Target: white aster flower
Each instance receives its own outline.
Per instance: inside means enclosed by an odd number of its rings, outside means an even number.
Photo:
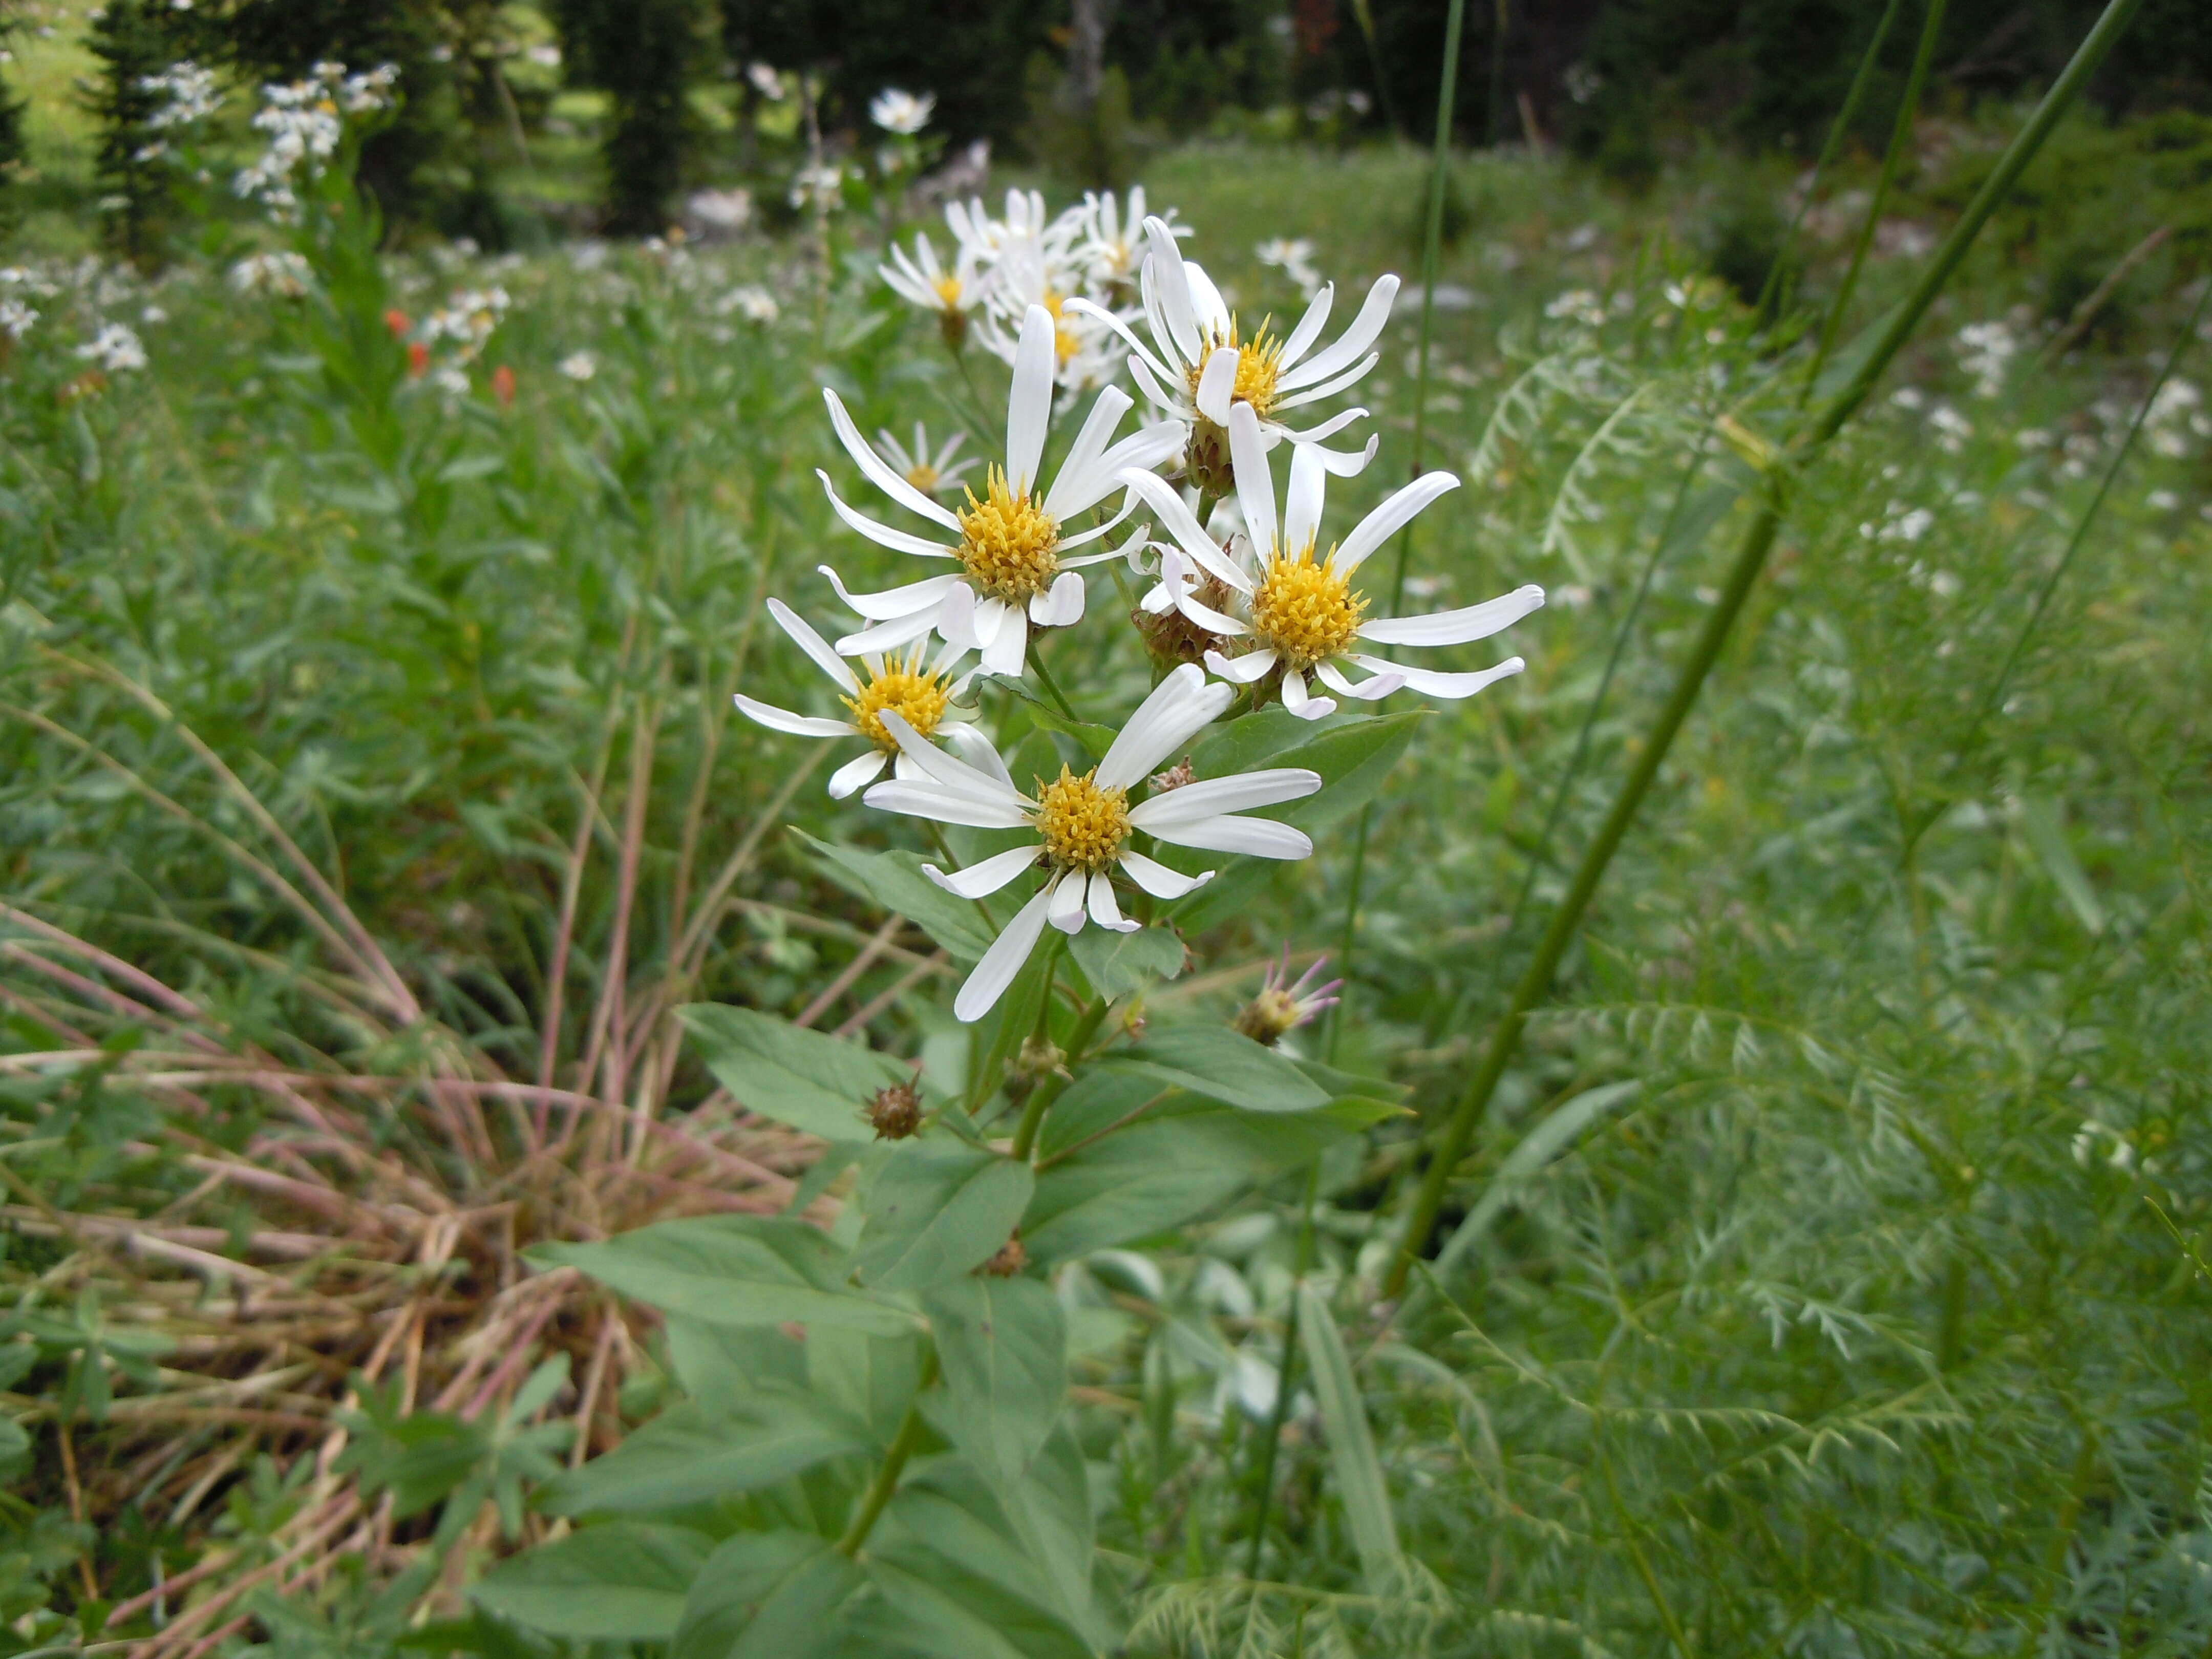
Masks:
[[[1073,251],[1093,283],[1111,289],[1133,284],[1145,252],[1144,225],[1146,219],[1146,193],[1141,185],[1133,185],[1127,193],[1125,208],[1112,191],[1087,194],[1080,211],[1082,233]],[[1189,236],[1192,228],[1176,224],[1172,208],[1161,217],[1175,237]]]
[[[1279,268],[1310,301],[1322,287],[1322,279],[1311,262],[1316,250],[1310,238],[1288,239],[1276,238],[1259,243],[1254,252],[1261,264]]]
[[[963,244],[951,271],[945,270],[927,236],[917,233],[911,258],[894,242],[890,249],[890,263],[878,267],[879,274],[892,290],[910,303],[935,313],[950,342],[957,346],[966,332],[967,315],[984,298],[984,284],[978,276],[977,254]]]
[[[243,295],[264,295],[285,298],[303,298],[313,287],[313,273],[307,259],[296,252],[280,250],[252,254],[234,264],[228,278],[233,289]]]
[[[1096,768],[1078,777],[1064,766],[1058,780],[1039,783],[1034,797],[1018,792],[995,750],[980,768],[931,748],[895,713],[883,718],[923,777],[877,783],[863,797],[871,806],[945,823],[1035,832],[1037,842],[996,854],[953,875],[925,865],[929,878],[957,896],[975,900],[998,891],[1035,866],[1047,871],[1045,882],[1002,930],[955,997],[956,1017],[971,1022],[988,1012],[1026,962],[1047,922],[1073,936],[1089,921],[1116,932],[1134,932],[1140,924],[1122,915],[1113,887],[1117,872],[1154,897],[1172,900],[1188,893],[1213,874],[1184,875],[1134,850],[1129,843],[1137,831],[1173,846],[1281,859],[1310,856],[1310,839],[1292,826],[1238,814],[1309,796],[1322,787],[1319,774],[1303,769],[1273,769],[1187,783],[1129,805],[1129,793],[1234,701],[1230,686],[1207,684],[1200,669],[1188,664],[1169,674],[1132,715]]]
[[[1008,189],[1004,219],[992,219],[978,198],[967,203],[948,202],[944,210],[946,222],[963,253],[972,254],[979,268],[994,267],[1009,246],[1029,240],[1045,245],[1051,252],[1064,254],[1073,242],[1079,228],[1069,214],[1054,220],[1048,216],[1042,191]]]
[[[734,312],[750,322],[764,325],[773,324],[781,314],[777,300],[766,289],[756,284],[745,284],[732,289],[717,301],[715,310],[720,314],[726,315]]]
[[[957,430],[933,453],[924,424],[917,420],[913,428],[911,449],[899,441],[887,429],[878,428],[875,450],[902,477],[922,495],[932,496],[957,483],[978,461],[973,457],[956,459],[966,434]]]
[[[878,544],[921,557],[955,561],[955,571],[880,592],[850,593],[830,566],[821,567],[846,604],[875,625],[838,641],[837,650],[848,654],[902,647],[934,630],[948,643],[978,650],[987,672],[1015,676],[1024,670],[1030,627],[1065,627],[1079,621],[1084,612],[1083,568],[1119,555],[1117,549],[1069,558],[1070,550],[1106,535],[1133,508],[1131,501],[1108,523],[1063,537],[1060,526],[1112,494],[1127,471],[1153,466],[1173,453],[1180,434],[1171,422],[1152,425],[1109,447],[1109,439],[1133,401],[1115,387],[1102,390],[1049,489],[1039,493],[1037,475],[1049,422],[1054,362],[1054,322],[1042,307],[1030,309],[1022,333],[1010,390],[1006,463],[989,471],[982,500],[969,490],[966,508],[955,512],[916,489],[868,447],[833,389],[823,392],[838,438],[863,474],[896,504],[928,520],[951,540],[936,540],[876,522],[843,503],[826,472],[819,473],[833,507],[847,524]]]
[[[562,375],[577,383],[587,382],[596,375],[598,365],[595,356],[586,349],[575,352],[562,359],[557,367]]]
[[[26,336],[36,322],[40,313],[37,309],[11,297],[0,300],[0,332],[4,332],[11,341],[19,341]]]
[[[903,137],[919,133],[930,119],[936,100],[934,93],[926,93],[917,95],[896,88],[885,88],[870,102],[870,118],[881,129]]]
[[[1144,223],[1151,248],[1140,272],[1141,300],[1153,347],[1147,347],[1121,319],[1085,300],[1071,300],[1068,307],[1095,316],[1116,331],[1130,348],[1130,371],[1150,403],[1181,423],[1187,434],[1184,475],[1212,494],[1226,491],[1230,459],[1221,437],[1233,404],[1253,408],[1267,448],[1286,439],[1302,447],[1318,445],[1368,411],[1352,409],[1304,432],[1289,428],[1279,417],[1292,410],[1342,392],[1364,377],[1380,359],[1371,348],[1387,322],[1400,280],[1389,274],[1376,279],[1353,323],[1330,346],[1314,351],[1333,305],[1334,284],[1323,284],[1288,337],[1277,339],[1263,326],[1247,342],[1214,284],[1198,264],[1183,259],[1167,224],[1154,216]],[[1363,451],[1350,453],[1322,452],[1331,471],[1346,477],[1361,471],[1376,451],[1372,438]]]
[[[1088,301],[1079,303],[1073,296],[1083,276],[1066,246],[1048,238],[1024,237],[1006,245],[986,293],[986,307],[980,337],[986,348],[1011,365],[1018,354],[1018,331],[1032,307],[1041,307],[1053,319],[1055,384],[1071,392],[1103,384],[1117,374],[1123,355],[1117,335],[1098,318],[1114,316]]]
[[[848,715],[843,719],[801,715],[738,694],[734,701],[740,710],[762,726],[793,735],[820,738],[861,737],[871,744],[869,751],[836,770],[829,783],[830,796],[842,800],[878,777],[886,763],[896,760],[896,776],[907,779],[919,775],[882,718],[888,711],[919,739],[942,738],[972,757],[996,754],[985,737],[970,724],[945,718],[949,703],[963,691],[972,674],[952,677],[966,649],[948,645],[927,662],[919,647],[906,654],[866,654],[862,665],[869,676],[864,682],[815,630],[781,600],[770,599],[767,606],[777,623],[838,687]]]
[[[1156,476],[1124,474],[1189,560],[1236,595],[1237,615],[1207,611],[1206,626],[1217,634],[1247,642],[1242,654],[1206,653],[1210,671],[1240,686],[1279,676],[1283,704],[1293,715],[1316,720],[1335,710],[1335,701],[1309,690],[1310,673],[1340,696],[1373,702],[1402,688],[1446,699],[1465,698],[1526,665],[1517,655],[1486,671],[1450,674],[1401,665],[1356,650],[1360,644],[1427,647],[1466,643],[1496,634],[1544,604],[1544,589],[1533,584],[1473,607],[1407,617],[1370,620],[1352,580],[1361,565],[1425,507],[1459,484],[1449,472],[1430,472],[1389,497],[1324,557],[1316,556],[1328,465],[1314,446],[1297,446],[1279,523],[1257,416],[1241,404],[1230,411],[1229,435],[1235,459],[1237,498],[1249,536],[1247,562],[1231,558],[1198,523],[1179,494]],[[1355,684],[1339,664],[1363,668],[1372,677]],[[1188,614],[1191,600],[1178,595],[1175,603]]]
[[[100,368],[111,374],[146,368],[148,361],[138,336],[126,325],[112,322],[104,325],[93,339],[75,348],[76,356],[95,362]]]

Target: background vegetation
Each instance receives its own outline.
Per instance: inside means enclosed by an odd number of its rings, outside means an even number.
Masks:
[[[1481,701],[1430,714],[1371,825],[1358,924],[1347,935],[1351,825],[1200,942],[1233,965],[1155,999],[1152,1018],[1226,1018],[1285,941],[1298,957],[1350,949],[1337,1052],[1406,1090],[1412,1113],[1322,1164],[1313,1239],[1296,1176],[1143,1251],[1080,1264],[1060,1288],[1100,1559],[1138,1653],[2201,1653],[2212,1641],[2204,1237],[2212,423],[2200,391],[2212,125],[2189,107],[2202,25],[2147,10],[2101,82],[2031,171],[1874,405],[1801,480],[1770,571],[1533,1030],[1448,1203],[1450,1261],[1394,1321],[1376,1305],[1386,1230],[1423,1130],[1455,1098],[1475,1054],[1712,599],[1744,509],[1728,489],[1799,399],[1809,329],[1847,264],[1875,181],[1858,154],[1808,204],[1801,162],[1684,136],[1717,98],[1747,136],[1818,135],[1841,88],[1758,66],[1795,13],[1610,9],[1572,38],[1565,81],[1526,82],[1541,137],[1455,163],[1425,406],[1427,457],[1469,487],[1414,533],[1409,589],[1438,605],[1544,582],[1553,603],[1516,635],[1529,671]],[[228,274],[268,233],[232,204],[167,196],[92,222],[120,4],[90,37],[65,9],[21,9],[11,83],[30,96],[20,249],[0,295],[41,314],[0,361],[0,1642],[10,1651],[486,1652],[589,1646],[496,1564],[558,1537],[560,1475],[744,1358],[519,1253],[680,1213],[790,1209],[830,1222],[845,1190],[811,1141],[732,1111],[670,1016],[703,999],[768,1009],[881,1048],[943,1053],[941,958],[829,878],[784,825],[900,837],[831,806],[795,744],[725,724],[729,691],[801,698],[807,670],[758,634],[759,599],[857,545],[829,520],[819,384],[833,384],[867,426],[972,421],[967,374],[875,278],[866,201],[824,232],[781,226],[789,172],[811,152],[801,84],[771,98],[728,67],[802,66],[806,17],[672,9],[690,53],[678,143],[608,177],[629,85],[611,56],[659,37],[568,10],[332,8],[425,88],[362,160],[394,246],[340,264],[329,305],[267,294],[242,303]],[[1212,136],[1133,154],[1243,310],[1283,314],[1299,298],[1263,239],[1304,235],[1340,288],[1418,265],[1425,108],[1409,14],[1376,3],[1372,58],[1357,18],[1180,12],[1194,33],[1114,26],[1139,136]],[[2059,7],[2004,37],[2005,69],[1962,72],[1997,23],[1960,9],[1936,112],[1917,127],[1844,337],[1901,294],[2081,20]],[[1266,1466],[1291,1284],[1309,1267],[1342,1322],[1411,1579],[1378,1595],[1311,1383]],[[990,42],[987,63],[824,68],[815,131],[834,135],[883,79],[936,85],[950,137],[1019,137],[1010,88],[1055,21],[913,32],[917,52]],[[311,8],[140,18],[240,76],[296,71],[327,51]],[[628,246],[567,234],[749,183],[750,228]],[[1417,424],[1414,307],[1364,392],[1399,457]],[[701,1503],[710,1539],[793,1492]],[[399,330],[464,326],[412,377]],[[1496,126],[1471,19],[1468,125]],[[84,349],[119,323],[143,340],[142,368]],[[1376,469],[1349,487],[1363,504],[1398,481]]]

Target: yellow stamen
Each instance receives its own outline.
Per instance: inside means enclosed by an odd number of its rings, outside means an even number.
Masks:
[[[932,736],[944,715],[949,699],[949,688],[938,675],[923,665],[922,648],[917,647],[908,658],[888,657],[881,672],[872,674],[856,698],[841,699],[852,713],[857,729],[883,752],[896,753],[898,744],[879,716],[886,708],[896,711],[924,739]]]
[[[1272,412],[1277,394],[1283,343],[1270,333],[1266,320],[1250,342],[1241,341],[1237,321],[1232,315],[1226,334],[1213,333],[1206,339],[1195,364],[1188,370],[1188,389],[1194,398],[1206,362],[1223,346],[1237,349],[1239,356],[1231,400],[1245,402],[1263,419]]]
[[[1352,591],[1346,575],[1335,569],[1334,547],[1326,560],[1316,564],[1311,541],[1291,558],[1278,550],[1270,559],[1251,599],[1253,630],[1260,643],[1275,649],[1285,669],[1303,672],[1346,649],[1355,640],[1367,600]]]
[[[1079,343],[1069,325],[1063,320],[1062,311],[1065,297],[1048,289],[1040,301],[1054,320],[1055,331],[1055,349],[1058,363],[1064,368],[1079,350]]]
[[[957,552],[970,580],[986,594],[1010,603],[1022,603],[1048,586],[1058,571],[1056,522],[1026,493],[1018,498],[1011,493],[1002,468],[993,467],[988,475],[986,496],[979,501],[971,489],[967,493],[967,507],[955,513],[963,537]]]
[[[916,489],[926,495],[934,494],[940,480],[940,476],[936,468],[925,462],[918,461],[904,473],[905,480]]]
[[[1124,789],[1102,787],[1095,781],[1095,770],[1074,777],[1064,763],[1059,779],[1048,784],[1039,781],[1036,794],[1040,806],[1034,821],[1049,860],[1058,868],[1094,873],[1114,867],[1131,832]]]
[[[963,285],[957,276],[943,276],[935,281],[933,288],[941,306],[948,311],[957,310],[960,307],[963,295]]]

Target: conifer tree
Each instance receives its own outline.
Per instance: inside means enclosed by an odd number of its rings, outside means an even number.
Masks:
[[[174,9],[163,0],[110,0],[105,9],[94,14],[86,44],[99,66],[96,75],[84,85],[83,100],[101,133],[95,168],[103,190],[104,234],[112,251],[141,267],[159,264],[174,209],[173,173],[161,152],[152,118],[166,106],[166,95],[149,84],[185,54]]]
[[[566,52],[586,78],[608,94],[611,106],[602,153],[607,177],[608,228],[619,234],[647,234],[663,228],[671,203],[681,185],[693,134],[685,101],[687,87],[700,62],[703,19],[698,0],[562,0],[557,9]]]

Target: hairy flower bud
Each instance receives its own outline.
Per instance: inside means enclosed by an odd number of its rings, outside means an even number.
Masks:
[[[1291,1030],[1309,1023],[1340,1000],[1333,994],[1343,984],[1340,979],[1314,988],[1310,983],[1326,967],[1327,956],[1317,958],[1295,982],[1289,982],[1289,950],[1285,945],[1280,962],[1269,967],[1261,990],[1232,1019],[1233,1029],[1264,1046],[1273,1046]]]
[[[897,1140],[910,1138],[919,1132],[922,1109],[918,1093],[910,1083],[887,1086],[872,1097],[866,1107],[866,1115],[878,1139]]]

